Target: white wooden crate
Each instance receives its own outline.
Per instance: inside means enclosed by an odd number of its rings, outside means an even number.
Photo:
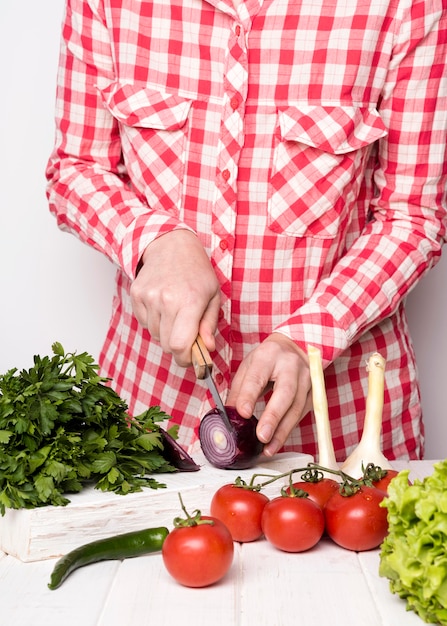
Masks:
[[[232,482],[239,476],[248,481],[256,473],[280,474],[295,468],[304,467],[313,460],[311,456],[291,453],[279,454],[270,460],[262,459],[262,464],[247,470],[220,470],[210,466],[200,452],[192,457],[201,467],[200,471],[188,473],[160,474],[155,477],[168,486],[163,489],[144,488],[142,492],[122,496],[88,487],[80,493],[69,496],[70,502],[66,507],[49,506],[26,510],[7,510],[6,515],[0,518],[0,550],[24,562],[37,561],[61,556],[80,545],[110,536],[154,526],[167,526],[170,530],[174,518],[182,515],[179,492],[188,511],[201,510],[204,514],[208,513],[212,495],[221,485]],[[278,480],[264,490],[267,495],[279,495],[281,484]]]

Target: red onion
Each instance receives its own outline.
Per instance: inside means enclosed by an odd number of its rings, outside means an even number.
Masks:
[[[263,449],[263,445],[256,436],[257,417],[253,416],[248,419],[241,417],[234,407],[225,406],[232,428],[229,429],[219,409],[215,408],[209,411],[201,420],[199,430],[199,437],[203,453],[211,465],[223,469],[243,469],[251,467],[255,464]]]
[[[197,471],[200,470],[200,466],[195,463],[195,462],[173,437],[166,431],[159,426],[159,430],[162,438],[163,446],[163,455],[166,461],[180,471],[185,472]]]

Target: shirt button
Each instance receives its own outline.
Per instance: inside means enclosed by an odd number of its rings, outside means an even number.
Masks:
[[[222,171],[222,178],[226,181],[228,181],[230,177],[230,171],[227,169],[226,169]]]
[[[224,312],[223,309],[219,309],[218,316],[218,320],[222,320],[224,316]]]
[[[222,384],[222,383],[224,379],[223,375],[220,373],[219,372],[216,376],[216,381],[219,385]]]
[[[238,108],[239,104],[239,98],[235,96],[230,101],[230,105],[233,110],[235,110]]]
[[[241,30],[241,29],[240,25],[236,25],[235,30],[235,35],[239,37]]]
[[[220,249],[224,251],[227,250],[228,246],[228,244],[227,240],[223,239],[222,239],[219,244]]]

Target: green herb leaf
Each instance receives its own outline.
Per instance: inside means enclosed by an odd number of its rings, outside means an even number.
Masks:
[[[99,454],[97,458],[93,461],[92,466],[93,472],[101,474],[108,473],[111,468],[115,466],[116,462],[116,455],[112,451]]]
[[[0,443],[4,444],[8,444],[10,442],[9,441],[13,435],[13,432],[5,430],[1,430],[0,433]]]
[[[145,450],[150,451],[157,447],[162,449],[162,442],[159,434],[155,432],[152,432],[141,435],[135,439],[135,445],[139,446]]]

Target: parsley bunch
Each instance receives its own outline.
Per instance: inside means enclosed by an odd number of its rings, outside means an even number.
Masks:
[[[171,472],[176,470],[163,456],[163,436],[157,423],[170,418],[157,407],[151,407],[141,415],[130,419],[127,405],[97,372],[99,368],[89,354],[65,353],[61,344],[57,342],[52,345],[53,357],[34,356],[34,366],[27,370],[12,369],[0,377],[0,512],[3,516],[7,508],[17,509],[51,505],[66,505],[69,501],[64,494],[79,492],[91,480],[98,489],[124,494],[141,490],[143,486],[154,488],[166,487],[149,475],[158,472]]]

